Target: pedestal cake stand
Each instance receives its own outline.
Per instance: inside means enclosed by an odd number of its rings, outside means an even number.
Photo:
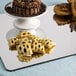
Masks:
[[[8,2],[10,3],[6,4],[5,9],[6,14],[8,14],[10,16],[15,18],[14,23],[13,21],[13,25],[17,30],[17,32],[20,31],[24,30],[29,32],[40,37],[45,37],[45,33],[40,29],[39,28],[40,24],[40,20],[38,18],[46,14],[47,10],[47,6],[46,5],[42,3],[45,7],[45,10],[44,8],[45,12],[44,10],[43,12],[38,15],[34,16],[26,17],[17,16],[10,13],[6,10],[6,8],[11,7],[12,7],[12,2]]]

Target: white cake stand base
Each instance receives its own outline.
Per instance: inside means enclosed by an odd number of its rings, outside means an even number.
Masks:
[[[16,19],[14,22],[14,26],[18,29],[22,30],[27,29],[31,29],[29,30],[33,29],[37,29],[40,25],[40,20],[39,20],[35,18],[26,18],[24,19]]]

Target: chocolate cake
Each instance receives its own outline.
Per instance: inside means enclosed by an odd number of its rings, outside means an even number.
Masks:
[[[41,1],[39,0],[13,0],[12,6],[13,12],[17,14],[17,15],[24,16],[32,16],[38,14],[39,14],[41,7]]]

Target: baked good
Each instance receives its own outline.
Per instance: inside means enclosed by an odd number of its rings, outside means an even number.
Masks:
[[[12,38],[8,40],[9,49],[12,50],[16,50],[18,48],[15,46],[19,45],[19,39],[17,38]]]
[[[32,58],[38,58],[43,56],[45,54],[39,53],[34,53],[32,56]]]
[[[19,38],[23,38],[28,37],[32,34],[26,31],[23,31],[19,33],[16,37]]]
[[[66,0],[70,3],[72,3],[74,1],[72,0]]]
[[[46,47],[45,50],[46,54],[48,54],[53,53],[51,52],[55,49],[56,45],[51,45],[51,47],[49,48]]]
[[[71,23],[70,22],[70,20],[71,16],[60,16],[55,14],[53,17],[53,18],[56,22],[58,25],[63,25]]]
[[[52,40],[48,39],[43,39],[43,43],[46,48],[51,48],[53,44],[54,46],[55,44]]]
[[[40,1],[42,0],[13,0],[13,2],[11,2],[7,4],[6,3],[5,10],[6,12],[14,16],[23,17],[30,17],[39,15],[45,12],[46,10],[46,5],[42,2]]]
[[[49,54],[54,50],[56,45],[52,40],[48,39],[44,39],[42,40],[42,44],[43,44],[45,49],[45,53]]]
[[[39,37],[35,35],[31,35],[29,38],[33,41],[31,42],[38,41],[41,39]]]
[[[71,4],[71,8],[73,16],[76,17],[76,0],[72,0]]]
[[[31,42],[26,36],[24,39],[23,37],[20,41],[20,44],[24,44],[24,45],[28,43],[32,43]]]
[[[12,5],[13,11],[17,14],[21,16],[30,16],[34,15],[39,14],[41,7],[41,1],[39,0],[13,0],[13,4]]]
[[[31,56],[33,53],[31,48],[31,44],[29,43],[24,43],[26,44],[21,44],[17,46],[17,48],[18,54],[22,54],[21,53],[25,56]]]
[[[70,2],[72,14],[75,18],[76,16],[76,0],[68,0],[69,4]]]
[[[42,43],[37,42],[39,41],[35,41],[32,43],[32,47],[31,47],[33,52],[36,53],[46,54],[45,53],[44,45],[42,45]]]
[[[63,4],[59,4],[54,7],[54,10],[55,14],[62,16],[69,15],[71,15],[71,11],[70,4],[66,3],[61,3]]]
[[[12,38],[8,40],[9,48],[12,48],[9,50],[15,50],[19,53],[18,54],[17,56],[20,61],[24,62],[28,62],[32,60],[34,58],[38,58],[46,54],[48,54],[54,50],[56,45],[55,44],[52,40],[48,39],[42,39],[37,36],[33,35],[30,33],[25,31],[21,31],[15,38]]]
[[[70,23],[70,28],[71,32],[76,31],[76,21]]]
[[[21,54],[17,54],[19,55],[17,56],[19,61],[24,62],[29,62],[34,58],[31,56],[25,56]]]
[[[69,3],[65,3],[59,4],[54,7],[54,11],[55,13],[53,17],[53,18],[56,22],[58,25],[62,25],[69,24],[69,26],[71,30],[71,32],[76,31],[76,0],[68,0]]]

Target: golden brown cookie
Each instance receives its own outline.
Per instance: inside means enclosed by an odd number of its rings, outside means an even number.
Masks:
[[[45,49],[45,51],[48,55],[50,53],[55,49],[56,45],[52,40],[48,39],[43,39],[42,44],[43,42]]]
[[[66,3],[61,3],[63,4],[59,4],[54,7],[54,10],[55,14],[62,16],[71,15],[71,10],[70,6],[71,8],[70,4]]]
[[[45,54],[45,50],[44,45],[41,44],[43,43],[38,43],[38,53]]]
[[[51,51],[55,48],[55,44],[52,40],[48,39],[42,39],[37,36],[33,35],[32,35],[28,32],[23,31],[21,32],[14,38],[8,40],[9,48],[13,49],[14,51],[14,49],[17,50],[18,55],[17,56],[19,60],[19,61],[24,62],[29,62],[34,58],[38,58],[46,54],[49,54],[51,52],[53,52]]]
[[[23,38],[28,37],[32,34],[31,33],[26,31],[24,31],[20,32],[17,36],[17,38]]]
[[[72,0],[71,4],[71,8],[73,16],[76,17],[76,0]]]
[[[49,48],[48,49],[46,46],[45,51],[47,54],[53,53],[52,52],[56,47],[56,45],[53,45]]]
[[[34,53],[32,56],[32,58],[38,58],[43,56],[45,54],[39,53]]]
[[[21,44],[17,46],[18,54],[23,54],[25,56],[31,56],[33,53],[31,48],[31,44],[29,43],[24,43],[26,44]]]
[[[73,0],[66,0],[70,3],[72,3]]]
[[[31,43],[30,39],[27,37],[23,38],[21,38],[20,43],[20,44]]]
[[[54,46],[55,44],[52,40],[48,39],[45,39],[44,42],[44,46],[47,48],[51,48],[53,44]]]
[[[58,25],[64,25],[70,23],[70,18],[71,20],[70,16],[60,16],[55,14],[53,17],[53,18],[56,22]]]
[[[24,62],[30,62],[31,61],[33,57],[31,56],[24,56],[20,54],[16,57],[18,57],[19,61]]]
[[[33,52],[38,52],[38,41],[36,41],[32,43],[31,46]]]
[[[43,43],[38,43],[38,41],[36,41],[32,43],[31,47],[33,52],[36,53],[40,53],[45,54],[45,50],[43,45],[41,44]]]
[[[40,38],[39,37],[35,35],[32,35],[28,38],[32,40],[32,42],[37,41],[39,41]]]
[[[16,50],[16,46],[19,45],[19,39],[17,38],[12,38],[8,40],[9,49],[12,50]]]

